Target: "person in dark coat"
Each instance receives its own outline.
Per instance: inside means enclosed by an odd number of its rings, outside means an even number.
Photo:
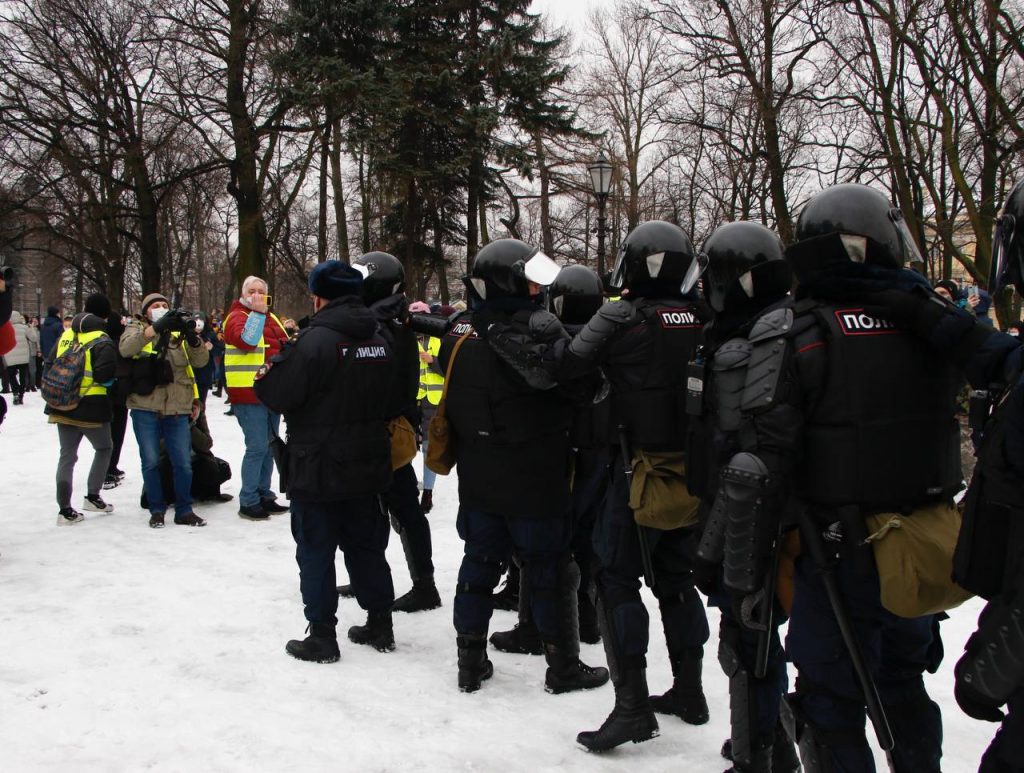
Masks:
[[[391,451],[387,423],[388,405],[379,392],[394,376],[392,351],[379,331],[377,318],[361,301],[362,274],[342,261],[332,260],[319,264],[308,277],[315,311],[309,326],[296,339],[289,341],[257,371],[253,390],[262,404],[285,417],[288,430],[287,458],[282,460],[282,488],[286,488],[291,503],[291,522],[309,637],[287,642],[286,651],[297,659],[322,663],[338,661],[335,553],[341,548],[358,604],[375,620],[375,636],[368,636],[367,626],[353,626],[348,637],[384,652],[395,648],[390,616],[395,592],[385,553],[391,528],[381,508],[381,496],[391,484]]]
[[[44,368],[50,359],[54,347],[64,331],[63,323],[58,306],[50,306],[47,310],[47,315],[42,321],[40,325],[40,349],[44,358]]]

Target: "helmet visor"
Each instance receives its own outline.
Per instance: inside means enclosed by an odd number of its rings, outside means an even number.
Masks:
[[[707,268],[709,263],[708,255],[702,252],[696,253],[687,270],[680,288],[680,293],[683,295],[690,293],[696,286],[701,277]]]
[[[613,268],[609,282],[609,286],[620,291],[625,285],[626,264],[625,255],[626,254],[625,243],[620,248],[619,253]]]
[[[522,271],[527,280],[542,286],[549,286],[554,282],[560,270],[558,265],[539,249],[523,263]]]
[[[906,224],[901,211],[897,208],[893,208],[889,210],[889,217],[892,222],[903,249],[904,265],[908,263],[924,263],[923,258]]]
[[[1019,259],[1015,251],[1016,218],[1008,213],[997,218],[995,230],[989,286],[993,292],[999,292],[1009,284],[1015,282],[1017,276],[1024,272],[1024,266],[1014,265],[1014,260]]]

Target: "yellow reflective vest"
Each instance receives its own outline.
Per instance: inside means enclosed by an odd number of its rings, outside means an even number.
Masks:
[[[426,349],[420,344],[420,352],[425,351],[435,358],[434,369],[421,359],[420,364],[420,382],[418,396],[419,401],[426,398],[429,403],[435,406],[439,404],[443,390],[444,376],[436,371],[438,367],[437,359],[441,343],[440,338],[429,337]]]
[[[79,390],[80,397],[96,395],[107,395],[107,386],[95,382],[93,378],[91,350],[86,350],[85,355],[85,367]],[[71,328],[62,332],[57,344],[55,357],[58,357],[73,346],[76,339],[76,334]],[[77,341],[80,346],[84,346],[94,340],[107,334],[101,330],[77,334]]]
[[[265,339],[262,335],[254,350],[247,351],[230,344],[225,343],[224,364],[225,383],[228,388],[254,388],[256,371],[264,364],[266,347]],[[267,314],[283,329],[283,323],[272,313]],[[227,323],[231,313],[223,321],[222,329],[227,329]]]

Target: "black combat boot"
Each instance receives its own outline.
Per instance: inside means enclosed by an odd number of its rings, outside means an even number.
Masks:
[[[435,584],[432,577],[427,579],[414,581],[413,587],[406,593],[396,599],[392,607],[392,611],[410,613],[435,609],[441,606],[441,600]]]
[[[654,712],[678,716],[686,723],[696,725],[705,724],[709,719],[709,711],[702,687],[702,656],[683,655],[671,658],[671,666],[674,678],[673,686],[663,695],[651,697],[650,702]]]
[[[544,646],[539,632],[533,620],[530,608],[530,592],[527,572],[519,572],[518,605],[519,622],[509,631],[497,632],[490,637],[491,644],[497,649],[504,652],[520,654],[540,655],[544,653]]]
[[[502,632],[497,632],[490,637],[491,644],[497,649],[503,652],[518,654],[540,655],[544,653],[544,646],[536,627],[531,618],[517,624],[510,630]]]
[[[353,643],[371,646],[381,652],[393,651],[395,647],[391,609],[381,611],[369,611],[366,624],[361,626],[352,626],[348,632],[348,637]]]
[[[627,742],[639,743],[655,737],[659,734],[658,722],[651,708],[644,668],[631,668],[621,673],[615,687],[615,704],[611,713],[597,731],[585,731],[578,734],[576,742],[589,751],[598,752],[607,751]]]
[[[780,719],[776,724],[773,743],[766,747],[771,750],[771,766],[763,769],[773,773],[798,773],[801,767],[801,763],[794,744],[786,732]],[[734,763],[731,739],[727,739],[723,744],[721,751],[722,757]],[[725,772],[738,771],[757,770],[757,768],[744,767],[738,763]]]
[[[545,690],[554,694],[599,687],[607,683],[609,679],[608,669],[601,667],[590,667],[579,659],[578,642],[575,647],[565,647],[552,643],[544,643],[544,653],[548,667],[545,678]]]
[[[727,773],[773,773],[774,769],[773,764],[773,747],[769,746],[764,748],[752,750],[751,761],[742,764],[734,761],[733,765],[724,772]]]
[[[332,663],[338,661],[340,656],[335,627],[331,625],[311,623],[307,629],[309,635],[303,641],[293,640],[288,641],[286,645],[286,652],[295,658],[306,661],[321,663]]]
[[[486,640],[485,635],[457,635],[458,661],[458,687],[463,692],[474,692],[480,689],[482,682],[493,675],[493,666],[487,657],[486,650]]]

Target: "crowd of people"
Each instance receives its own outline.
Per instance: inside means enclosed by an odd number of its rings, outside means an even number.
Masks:
[[[56,307],[37,328],[12,312],[8,366],[15,399],[84,352],[74,406],[46,403],[61,448],[57,471],[58,525],[84,519],[72,505],[72,473],[83,436],[95,449],[82,509],[110,512],[101,490],[118,486],[120,450],[129,415],[138,444],[149,526],[161,529],[172,506],[174,524],[202,528],[195,499],[231,500],[219,488],[231,473],[213,454],[205,414],[208,394],[225,392],[244,439],[237,514],[255,522],[289,510],[308,636],[285,644],[290,656],[319,664],[338,661],[338,597],[354,596],[367,620],[348,629],[348,640],[386,652],[395,649],[393,614],[438,608],[429,520],[435,474],[458,473],[458,534],[465,543],[453,608],[458,689],[475,693],[495,672],[487,648],[544,656],[546,690],[557,693],[614,685],[614,707],[598,729],[579,733],[577,743],[594,753],[654,738],[660,713],[699,726],[710,718],[701,678],[709,630],[705,602],[721,610],[718,661],[728,678],[731,734],[721,750],[735,772],[874,771],[866,718],[895,772],[940,771],[943,715],[922,681],[943,659],[939,621],[973,592],[989,602],[956,670],[956,702],[972,717],[1003,723],[979,767],[985,773],[1024,770],[1024,544],[1024,355],[1020,322],[995,330],[989,290],[944,279],[932,286],[911,267],[921,260],[896,208],[869,186],[839,184],[814,195],[802,210],[790,246],[760,223],[725,223],[697,250],[680,227],[660,220],[641,224],[626,237],[610,277],[557,263],[521,240],[499,239],[480,249],[465,280],[469,308],[409,301],[401,261],[382,251],[318,264],[308,278],[314,313],[299,323],[276,316],[266,279],[248,276],[227,313],[185,313],[157,291],[146,294],[136,315],[114,312],[103,294],[89,296],[82,311],[63,321]],[[992,289],[1024,288],[1024,182],[1008,198],[997,227]],[[645,675],[650,623],[641,584],[656,597],[673,675],[672,685],[652,696]],[[965,381],[971,386],[970,424],[979,459],[964,500],[958,398]],[[397,599],[385,550],[392,527],[400,537],[413,587]],[[488,631],[503,575],[520,618],[511,631]],[[580,641],[604,642],[607,668],[580,660]],[[351,584],[337,585],[336,551],[341,550]],[[276,466],[287,503],[270,485]]]

